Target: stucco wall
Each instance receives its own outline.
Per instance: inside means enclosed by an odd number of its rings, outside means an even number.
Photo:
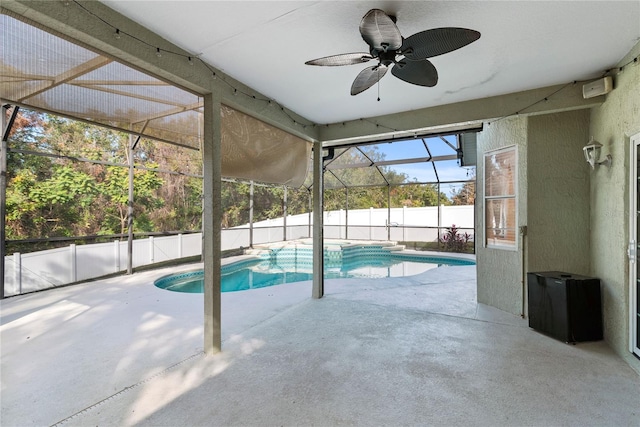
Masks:
[[[493,306],[505,311],[515,314],[522,314],[522,239],[518,235],[517,244],[517,250],[509,250],[490,248],[485,247],[484,216],[484,206],[481,201],[484,196],[484,154],[489,151],[515,145],[517,149],[517,209],[516,220],[518,225],[525,225],[527,221],[526,203],[527,199],[527,169],[526,165],[527,159],[526,143],[527,139],[527,119],[519,117],[508,118],[485,124],[483,131],[478,134],[477,182],[477,194],[478,208],[476,212],[477,235],[476,242],[477,276],[477,294],[478,302]]]
[[[604,104],[591,110],[590,132],[596,140],[603,144],[603,155],[610,153],[613,158],[612,168],[601,167],[591,173],[591,274],[601,279],[603,291],[604,333],[606,340],[614,350],[623,356],[636,370],[640,371],[640,362],[631,356],[628,349],[629,329],[629,264],[626,252],[629,238],[629,190],[630,136],[640,132],[640,64],[631,64],[613,76],[614,90],[608,95]],[[640,54],[639,43],[626,58],[621,61],[620,66]]]
[[[563,271],[578,274],[589,275],[590,254],[589,173],[591,169],[584,160],[582,148],[588,141],[589,109],[561,113],[535,116],[528,118],[527,164],[528,170],[528,216],[528,234],[526,239],[527,271]]]
[[[579,110],[561,113],[504,119],[488,124],[478,136],[477,192],[478,196],[476,253],[477,265],[478,301],[514,314],[523,314],[523,293],[522,289],[523,271],[542,271],[557,270],[589,275],[590,252],[589,225],[589,167],[583,159],[582,148],[588,138],[589,110]],[[517,226],[528,225],[528,233],[525,240],[518,234],[517,250],[504,250],[484,247],[484,206],[482,202],[484,177],[483,157],[486,152],[516,144],[518,160],[517,195]],[[523,244],[526,248],[526,266],[522,268]],[[526,298],[524,310],[526,314]]]

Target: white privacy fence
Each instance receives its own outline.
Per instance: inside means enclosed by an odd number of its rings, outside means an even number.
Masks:
[[[73,244],[66,247],[22,254],[18,253],[5,257],[5,268],[4,287],[6,296],[16,295],[122,272],[127,270],[127,241],[112,241],[114,242],[80,245]],[[133,241],[132,262],[134,268],[170,260],[200,255],[202,246],[202,237],[200,233],[160,237],[151,237]]]
[[[474,206],[441,206],[439,207],[428,207],[408,208],[341,210],[324,212],[324,237],[334,239],[377,240],[387,240],[421,242],[437,242],[440,235],[445,229],[454,225],[460,229],[460,233],[468,233],[473,240],[474,230]],[[224,250],[266,243],[310,237],[313,220],[312,215],[306,213],[286,217],[286,230],[284,218],[275,218],[254,223],[253,228],[248,224],[233,228],[222,230],[222,249]]]
[[[465,205],[463,206],[453,206],[407,207],[387,209],[383,208],[355,209],[331,211],[324,212],[323,221],[325,226],[338,226],[347,224],[360,225],[386,226],[389,219],[393,227],[399,225],[423,227],[427,226],[434,227],[449,227],[454,224],[459,227],[474,229],[474,205]],[[309,213],[290,216],[286,217],[287,226],[298,225],[307,225],[312,218]],[[254,227],[271,226],[283,226],[284,218],[277,218],[254,223]],[[247,224],[241,227],[248,227]]]
[[[127,241],[114,241],[107,243],[77,245],[73,244],[66,247],[22,254],[16,253],[5,257],[5,271],[4,284],[5,296],[17,295],[127,271]],[[373,209],[329,211],[324,214],[324,236],[329,239],[382,240],[421,242],[433,242],[438,240],[438,231],[455,224],[473,237],[474,219],[474,206],[442,206],[440,207]],[[253,245],[311,237],[311,214],[287,216],[285,228],[285,219],[279,218],[234,228],[222,230],[222,250],[245,248]],[[171,260],[201,255],[202,249],[202,233],[192,233],[133,240],[132,263],[133,268]]]

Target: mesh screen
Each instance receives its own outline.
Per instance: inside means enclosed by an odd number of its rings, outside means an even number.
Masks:
[[[368,167],[366,168],[352,168],[333,170],[330,172],[334,173],[337,178],[348,187],[369,186],[385,186],[387,183],[376,167]],[[330,188],[327,184],[326,188]]]
[[[0,14],[0,93],[3,99],[30,107],[136,132],[154,138],[197,149],[202,146],[202,101],[199,97],[123,64],[89,50],[7,15]],[[311,187],[312,177],[306,175],[310,161],[310,145],[301,140],[251,117],[227,110],[226,123],[239,128],[225,132],[227,145],[224,162],[225,176],[274,183]],[[326,166],[336,175],[325,173],[325,187],[368,186],[414,180],[431,182],[450,178],[444,173],[436,177],[430,164],[389,165],[389,161],[429,157],[423,142],[427,144],[432,157],[454,155],[456,150],[437,137],[425,139],[368,146],[336,149],[335,159]],[[387,166],[365,167],[386,160]],[[455,146],[455,136],[446,136],[447,141]]]
[[[198,115],[203,101],[197,96],[148,75],[6,15],[2,14],[0,18],[1,44],[0,49],[0,89],[3,99],[37,109],[52,111],[64,115],[130,130],[140,131],[146,122],[143,133],[148,136],[199,148],[201,138]]]

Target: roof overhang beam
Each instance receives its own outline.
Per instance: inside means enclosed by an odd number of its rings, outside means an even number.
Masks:
[[[427,157],[409,159],[405,159],[381,161],[372,161],[348,164],[339,164],[333,163],[325,167],[326,170],[334,170],[358,168],[363,168],[385,166],[431,162],[445,161],[452,160],[457,160],[457,155],[447,155],[443,156]]]
[[[581,84],[563,84],[514,93],[426,108],[410,111],[319,126],[319,136],[323,143],[323,147],[359,145],[364,142],[387,141],[399,139],[416,139],[420,137],[480,130],[483,122],[492,121],[515,115],[535,115],[590,108],[600,105],[605,101],[604,95],[584,100]]]

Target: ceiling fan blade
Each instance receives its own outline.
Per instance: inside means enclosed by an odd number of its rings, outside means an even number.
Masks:
[[[424,31],[414,34],[403,41],[401,50],[405,57],[411,60],[419,60],[444,54],[461,48],[479,39],[481,34],[477,31],[463,28],[448,27],[425,30]]]
[[[438,74],[436,68],[430,61],[425,59],[420,61],[411,61],[401,60],[394,65],[391,71],[393,75],[402,80],[417,85],[431,87],[436,86],[438,79]]]
[[[380,51],[394,51],[399,49],[402,45],[402,37],[400,32],[393,20],[383,11],[379,9],[372,9],[363,17],[359,28],[363,39],[373,50]]]
[[[360,93],[369,88],[379,81],[386,73],[389,68],[384,65],[380,64],[375,66],[367,68],[360,72],[354,81],[351,88],[351,95],[356,95]]]
[[[312,60],[305,62],[306,65],[327,66],[339,66],[357,64],[366,62],[374,58],[367,53],[348,53],[346,54],[342,54],[324,57]]]

